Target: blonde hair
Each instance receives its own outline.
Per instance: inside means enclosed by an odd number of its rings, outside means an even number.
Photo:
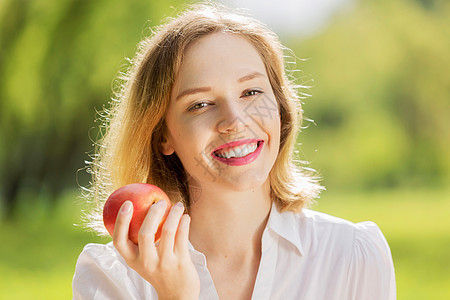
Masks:
[[[127,72],[116,98],[109,109],[104,111],[104,134],[97,144],[97,154],[88,167],[93,176],[93,182],[86,197],[94,200],[95,207],[88,216],[88,225],[99,233],[104,233],[101,211],[105,200],[117,187],[136,182],[150,183],[160,187],[167,193],[172,202],[183,201],[189,210],[189,189],[185,172],[181,163],[176,154],[168,156],[163,155],[160,148],[166,132],[165,117],[170,98],[171,90],[185,50],[188,45],[202,37],[215,32],[225,32],[239,35],[247,39],[259,52],[263,61],[278,104],[281,125],[279,154],[270,174],[271,197],[280,211],[298,211],[309,204],[318,194],[321,188],[314,177],[307,173],[294,159],[294,147],[302,118],[300,100],[294,84],[288,77],[285,71],[283,48],[276,35],[259,22],[250,17],[235,13],[224,7],[216,4],[195,5],[167,23],[157,28],[151,36],[141,41],[138,51]]]

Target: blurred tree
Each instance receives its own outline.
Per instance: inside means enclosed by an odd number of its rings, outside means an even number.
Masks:
[[[363,1],[358,3],[354,10],[339,17],[325,33],[306,41],[298,41],[292,46],[301,58],[312,58],[301,65],[304,73],[309,74],[316,80],[312,99],[307,101],[305,108],[307,115],[316,121],[317,126],[312,126],[300,136],[306,155],[322,173],[326,184],[346,188],[390,187],[402,185],[415,186],[437,186],[446,184],[450,176],[450,158],[449,154],[450,126],[449,120],[450,112],[450,58],[448,54],[450,49],[450,6],[448,2],[433,1],[433,9],[425,9],[415,1]],[[309,151],[310,145],[314,145],[315,152]]]
[[[61,191],[69,187],[76,188],[75,171],[84,166],[83,160],[89,158],[85,155],[92,147],[87,133],[96,115],[95,108],[99,109],[108,102],[111,95],[111,81],[125,63],[124,58],[133,56],[135,46],[143,33],[149,33],[145,27],[159,23],[163,15],[171,13],[171,5],[177,6],[181,1],[166,3],[155,1],[135,1],[78,0],[50,1],[5,0],[0,2],[0,140],[0,199],[5,216],[13,216],[14,207],[21,198],[55,200]],[[87,184],[86,172],[80,172],[80,180]],[[94,129],[93,138],[98,129]],[[21,197],[24,192],[27,196]]]

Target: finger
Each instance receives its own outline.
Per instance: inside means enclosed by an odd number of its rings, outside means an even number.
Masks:
[[[161,236],[160,244],[159,246],[162,252],[160,253],[174,253],[174,243],[175,235],[178,229],[178,224],[179,226],[181,216],[182,216],[184,211],[184,207],[182,203],[178,202],[177,204],[172,207],[163,226]]]
[[[156,255],[155,239],[155,235],[166,209],[167,204],[165,200],[161,200],[151,206],[145,218],[139,231],[138,238],[138,245],[140,250],[151,255]]]
[[[187,255],[189,258],[189,246],[188,248],[189,240],[189,235],[190,217],[188,214],[184,214],[181,218],[177,233],[176,232],[175,243],[175,253],[180,256],[183,257]]]
[[[133,205],[131,201],[125,201],[122,205],[117,215],[116,222],[114,227],[113,236],[113,243],[115,247],[119,252],[126,260],[134,257],[136,249],[135,245],[130,241],[128,236],[129,228],[133,213]]]

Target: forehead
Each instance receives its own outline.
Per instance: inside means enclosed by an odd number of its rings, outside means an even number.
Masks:
[[[257,71],[266,75],[265,66],[257,49],[245,38],[237,34],[219,32],[207,35],[195,41],[186,48],[176,81],[179,84],[186,85],[207,83],[216,79],[226,79],[226,77],[232,77],[239,78],[249,73]]]

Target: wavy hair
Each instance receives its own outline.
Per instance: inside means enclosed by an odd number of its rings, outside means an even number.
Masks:
[[[295,158],[294,149],[302,118],[301,103],[297,87],[287,73],[285,67],[283,48],[277,36],[264,25],[249,16],[237,13],[217,4],[197,4],[155,29],[151,35],[140,42],[136,56],[132,60],[126,74],[120,78],[119,90],[109,109],[105,109],[101,116],[103,123],[103,134],[97,143],[93,161],[88,163],[88,170],[92,175],[92,182],[85,197],[89,198],[95,205],[87,216],[88,226],[101,234],[106,232],[102,220],[102,208],[109,194],[121,186],[135,182],[150,183],[158,186],[166,192],[173,203],[180,201],[189,209],[190,198],[187,183],[186,173],[176,154],[168,156],[163,155],[160,148],[166,132],[165,118],[172,88],[186,48],[193,42],[211,33],[224,32],[238,35],[248,40],[258,51],[264,63],[278,106],[281,124],[279,155],[269,175],[271,197],[280,211],[299,211],[317,197],[321,188],[312,172],[303,167]]]

